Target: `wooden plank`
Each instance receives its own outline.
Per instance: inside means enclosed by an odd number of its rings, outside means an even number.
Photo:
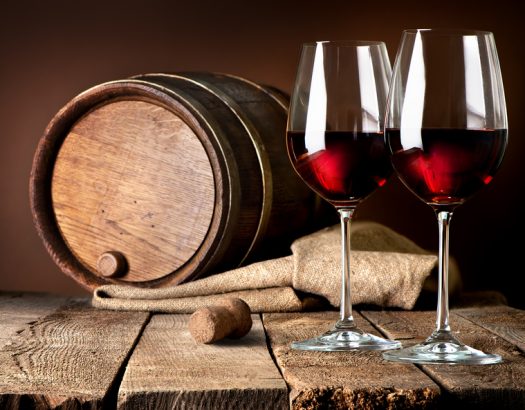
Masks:
[[[205,409],[288,409],[288,394],[286,385],[271,358],[266,345],[264,330],[259,316],[252,314],[253,326],[249,334],[240,339],[226,339],[210,345],[198,344],[192,338],[187,327],[189,315],[154,315],[146,328],[130,359],[120,387],[118,405],[120,409],[148,408],[153,409],[177,408],[188,409],[192,408]]]
[[[273,353],[284,377],[291,389],[291,404],[293,409],[348,408],[348,409],[381,408],[389,409],[398,408],[408,409],[430,407],[439,400],[439,388],[432,380],[414,366],[406,366],[399,364],[388,363],[383,360],[380,352],[311,352],[292,350],[289,344],[295,340],[300,340],[312,337],[329,329],[337,318],[337,313],[332,312],[265,314],[263,318]],[[378,334],[363,318],[356,314],[356,323],[364,330],[371,333]]]
[[[33,323],[29,324],[6,344],[0,351],[0,408],[59,408],[66,409],[115,407],[116,391],[112,390],[114,382],[119,380],[119,372],[149,316],[142,312],[121,312],[98,310],[89,306],[89,300],[77,299]]]
[[[52,312],[65,303],[68,298],[42,293],[0,292],[0,349],[15,335],[23,330],[26,326],[31,324],[40,318]]]
[[[523,352],[525,352],[525,311],[506,306],[497,306],[499,307],[459,309],[455,311],[455,313],[495,333],[510,343],[514,344]]]
[[[421,365],[422,370],[441,386],[447,403],[465,408],[488,409],[525,409],[525,358],[515,346],[502,338],[491,332],[454,313],[450,313],[451,326],[454,333],[462,342],[482,351],[500,354],[504,358],[504,363],[489,366],[443,365]],[[420,312],[392,311],[361,312],[388,336],[402,341],[407,346],[420,342],[430,335],[435,325],[435,311]]]

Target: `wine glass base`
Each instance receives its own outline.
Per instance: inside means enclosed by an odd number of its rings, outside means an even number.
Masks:
[[[383,358],[389,361],[405,363],[432,364],[450,364],[473,365],[479,365],[494,364],[502,362],[501,356],[494,354],[488,354],[459,342],[439,341],[426,341],[426,342],[409,347],[390,352],[383,353]]]
[[[356,328],[351,330],[335,328],[317,337],[301,341],[292,342],[291,347],[297,350],[324,351],[344,351],[367,350],[382,350],[397,349],[401,347],[400,342],[384,339],[371,334],[365,333]]]

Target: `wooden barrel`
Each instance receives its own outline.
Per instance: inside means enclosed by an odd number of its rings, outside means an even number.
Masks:
[[[63,107],[50,122],[36,149],[30,180],[31,208],[36,228],[52,258],[64,272],[88,289],[107,283],[125,283],[147,287],[173,285],[260,259],[262,255],[277,255],[285,250],[296,237],[333,221],[322,201],[307,188],[292,169],[284,146],[288,101],[287,95],[271,87],[260,85],[235,76],[205,72],[148,74],[100,84],[78,95]]]

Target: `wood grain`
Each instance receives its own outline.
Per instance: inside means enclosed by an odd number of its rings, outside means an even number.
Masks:
[[[414,366],[407,366],[385,362],[379,352],[310,352],[291,350],[290,343],[295,340],[300,340],[312,337],[329,329],[337,319],[337,312],[318,312],[305,314],[265,314],[263,318],[273,353],[284,377],[291,390],[291,401],[293,409],[315,409],[336,408],[361,409],[428,408],[435,405],[439,398],[439,388],[432,380]],[[365,331],[378,334],[366,321],[356,314],[356,323]]]
[[[525,358],[518,348],[495,334],[452,312],[451,317],[451,326],[454,333],[462,342],[475,348],[487,352],[500,354],[505,361],[501,364],[487,366],[435,365],[421,365],[421,368],[441,386],[444,392],[444,398],[449,405],[456,405],[462,408],[489,409],[520,409],[525,408]],[[428,337],[435,327],[435,311],[417,312],[391,311],[361,312],[391,338],[399,339],[407,346],[422,341]],[[507,325],[513,322],[519,329],[522,325],[517,323],[520,319],[519,314],[512,319],[506,318]],[[486,308],[486,314],[495,308],[497,312],[500,307]]]
[[[476,324],[498,335],[509,342],[517,346],[521,351],[525,353],[525,311],[506,306],[497,306],[499,307],[459,309],[455,311],[456,314],[467,319]]]
[[[211,345],[197,344],[192,338],[187,327],[190,315],[155,315],[146,328],[142,337],[129,361],[119,392],[118,408],[123,409],[152,408],[159,409],[175,408],[186,409],[288,409],[288,395],[286,385],[280,375],[267,350],[262,322],[258,316],[252,315],[253,326],[249,334],[240,339],[221,341]]]
[[[23,331],[24,328],[32,324],[42,317],[48,315],[66,302],[68,298],[44,293],[1,292],[0,293],[0,349],[14,336]]]
[[[203,241],[211,222],[215,198],[213,172],[204,148],[190,127],[180,118],[163,107],[144,101],[117,101],[96,108],[76,123],[62,145],[55,162],[52,183],[52,199],[58,225],[64,239],[75,254],[92,272],[98,272],[97,261],[104,252],[116,251],[124,255],[130,269],[120,280],[136,282],[161,278],[174,271],[191,258]]]
[[[58,408],[65,409],[88,408],[107,408],[115,405],[114,384],[119,378],[119,371],[147,320],[149,314],[141,312],[116,312],[92,309],[86,300],[75,300],[37,321],[29,324],[20,332],[6,343],[0,351],[0,408]]]

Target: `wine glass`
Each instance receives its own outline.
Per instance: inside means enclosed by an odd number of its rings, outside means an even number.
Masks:
[[[425,363],[490,364],[501,362],[501,356],[482,352],[464,344],[453,335],[449,323],[448,292],[449,226],[454,209],[490,183],[502,162],[507,143],[507,122],[504,92],[494,37],[490,32],[458,29],[404,30],[396,58],[385,118],[385,137],[394,169],[401,180],[414,194],[433,208],[437,216],[439,229],[439,282],[436,329],[423,343],[395,351],[382,353],[385,359],[398,362]]]
[[[399,342],[384,339],[364,332],[355,325],[352,314],[350,276],[350,223],[357,205],[377,188],[384,184],[391,173],[391,166],[384,142],[383,128],[384,112],[391,73],[391,68],[385,43],[375,41],[321,41],[303,44],[289,110],[286,141],[289,157],[295,170],[307,185],[337,209],[340,215],[342,239],[342,273],[340,317],[331,330],[315,338],[291,343],[293,349],[329,351],[352,350],[383,350],[401,347]]]

